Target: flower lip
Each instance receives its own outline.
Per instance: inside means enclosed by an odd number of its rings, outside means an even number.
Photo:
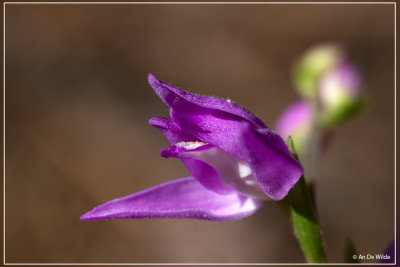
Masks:
[[[220,149],[214,146],[200,142],[181,142],[161,151],[163,157],[173,157],[180,158],[184,160],[190,159],[200,161],[209,166],[217,173],[218,177],[225,186],[232,186],[237,193],[253,198],[265,200],[269,199],[252,174],[252,171],[250,167],[247,163]],[[200,177],[194,173],[192,175],[199,180],[203,180],[205,178]]]

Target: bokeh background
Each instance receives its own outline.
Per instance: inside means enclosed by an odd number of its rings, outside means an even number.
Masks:
[[[269,202],[255,215],[239,221],[223,223],[188,220],[120,220],[81,222],[77,219],[97,204],[188,174],[179,160],[160,158],[160,150],[168,145],[163,136],[148,124],[148,119],[155,116],[168,116],[168,110],[147,84],[146,76],[150,71],[160,79],[195,93],[228,97],[256,114],[273,129],[277,117],[289,104],[297,99],[291,77],[293,62],[312,45],[328,42],[339,42],[348,48],[364,75],[369,104],[363,113],[337,129],[331,146],[321,161],[316,189],[317,204],[329,262],[342,262],[345,237],[351,237],[360,253],[380,253],[390,244],[394,234],[394,6],[381,4],[363,5],[68,5],[7,5],[5,22],[6,104],[5,190],[6,194],[5,241],[6,262],[277,262],[305,262],[285,215],[273,202]]]

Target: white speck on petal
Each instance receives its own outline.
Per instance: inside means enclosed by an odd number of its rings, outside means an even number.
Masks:
[[[249,166],[249,165],[239,162],[238,165],[238,169],[240,178],[244,178],[250,175],[252,172]]]
[[[206,145],[206,143],[196,141],[194,142],[180,142],[176,144],[176,146],[181,147],[186,149],[191,150],[195,149],[204,145]]]

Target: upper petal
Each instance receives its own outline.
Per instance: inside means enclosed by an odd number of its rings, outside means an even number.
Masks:
[[[267,128],[262,121],[254,115],[242,107],[228,100],[215,97],[207,97],[188,93],[173,86],[159,81],[153,74],[148,74],[148,82],[157,94],[163,101],[166,104],[170,107],[179,112],[189,112],[196,111],[203,108],[221,111],[228,114],[234,115],[243,119],[247,120],[257,126]]]
[[[221,115],[220,112],[212,110],[202,113],[181,113],[174,110],[171,113],[171,117],[174,122],[181,127],[184,127],[191,135],[196,136],[196,140],[200,140],[204,142],[220,148],[225,151],[243,160],[243,154],[240,145],[238,141],[241,137],[241,125],[245,122],[251,124],[248,122],[229,115]]]
[[[183,131],[194,137],[191,141],[201,141],[218,147],[226,151],[240,159],[244,159],[238,141],[241,134],[241,122],[247,122],[255,127],[267,129],[262,121],[245,109],[227,100],[213,97],[208,97],[191,94],[164,83],[156,79],[153,75],[149,74],[148,79],[150,84],[154,90],[159,96],[170,108],[170,112],[173,123]]]
[[[255,129],[248,124],[243,124],[242,133],[243,136],[240,141],[243,147],[243,151],[256,179],[267,195],[274,200],[279,200],[285,197],[289,191],[302,175],[303,171],[302,167],[294,158],[281,137],[269,130]]]
[[[250,215],[262,206],[264,202],[241,196],[235,193],[227,195],[220,195],[208,190],[201,185],[193,177],[187,177],[164,183],[146,190],[107,202],[95,208],[82,216],[80,220],[118,219],[137,218],[187,218],[217,221],[228,221],[240,219]]]

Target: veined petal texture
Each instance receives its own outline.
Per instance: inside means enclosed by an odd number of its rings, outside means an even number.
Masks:
[[[187,218],[217,221],[228,221],[240,219],[250,215],[262,206],[263,202],[242,196],[235,193],[224,195],[217,194],[205,188],[192,177],[186,177],[167,182],[137,193],[109,201],[95,208],[82,216],[80,220],[118,219],[143,218]]]
[[[241,131],[241,123],[245,121],[258,128],[267,128],[261,120],[247,110],[232,102],[221,98],[202,96],[188,93],[156,79],[153,75],[149,74],[148,79],[150,84],[156,93],[170,108],[171,119],[178,127],[193,136],[194,140],[198,140],[218,147],[232,154],[241,159],[242,155],[239,145],[237,141],[240,137]]]
[[[281,137],[271,131],[259,129],[255,129],[247,124],[243,124],[243,137],[240,141],[243,146],[243,151],[246,155],[249,164],[257,181],[267,195],[274,200],[279,200],[285,197],[289,191],[302,175],[303,171],[302,167],[292,155]]]

